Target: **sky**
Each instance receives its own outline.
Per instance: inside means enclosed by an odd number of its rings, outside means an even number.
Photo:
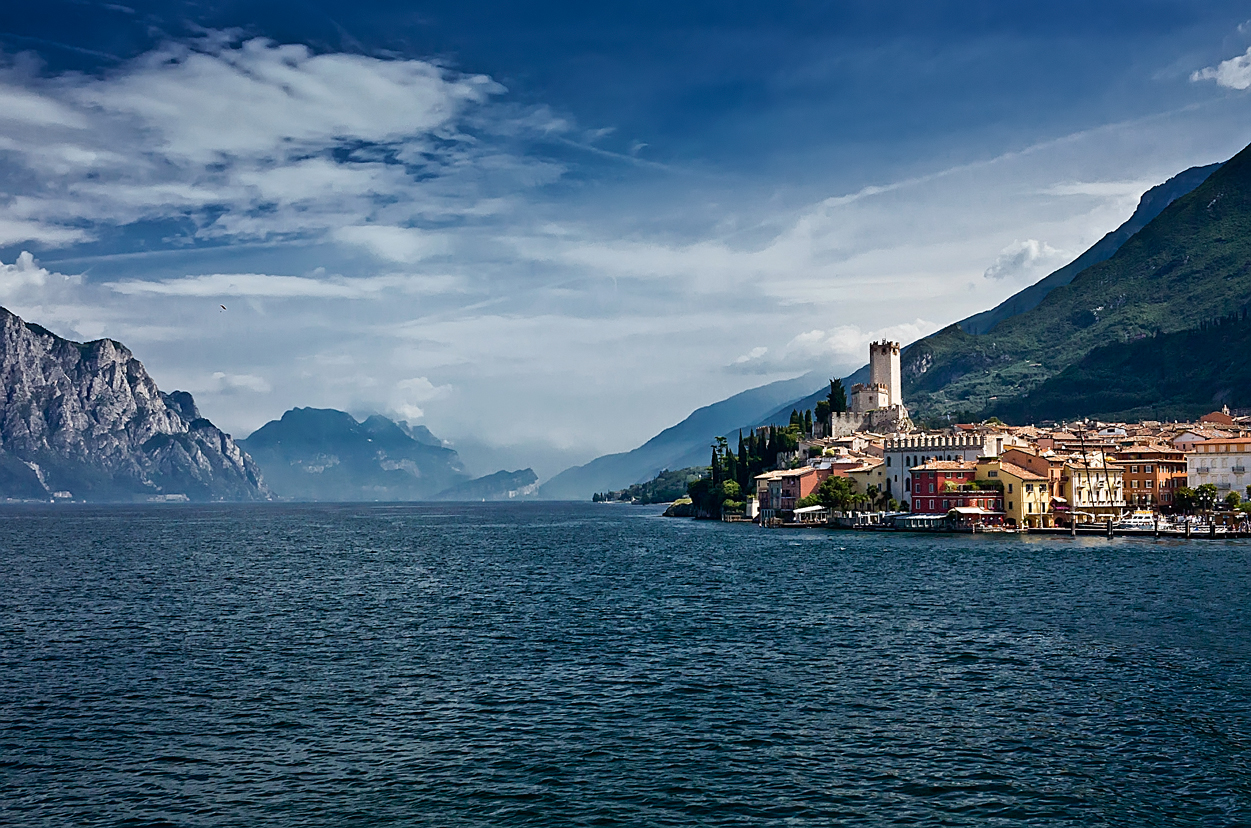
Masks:
[[[205,416],[240,438],[295,406],[329,407],[421,423],[459,449],[475,473],[532,465],[543,479],[571,464],[634,447],[697,408],[756,385],[813,371],[842,376],[864,363],[871,339],[913,340],[996,303],[1070,260],[1129,216],[1143,191],[1188,167],[1227,159],[1251,141],[1251,13],[1242,3],[771,2],[767,3],[183,2],[119,3],[9,0],[0,14],[0,305],[71,339],[115,338],[130,347],[164,390],[191,390]]]

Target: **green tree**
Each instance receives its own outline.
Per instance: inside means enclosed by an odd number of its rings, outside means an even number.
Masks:
[[[740,428],[738,435],[737,460],[737,466],[738,472],[737,481],[744,492],[750,491],[752,478],[751,471],[751,460],[750,453],[748,449],[748,443],[744,438]]]
[[[802,417],[796,409],[792,409],[789,420],[789,426],[802,429],[803,423]]]
[[[846,394],[840,379],[830,379],[830,387],[827,398],[830,406],[831,412],[836,413],[846,412],[848,409]]]
[[[1173,497],[1174,505],[1177,510],[1188,514],[1192,512],[1197,503],[1196,491],[1188,487],[1181,487],[1175,492]]]
[[[806,410],[804,413],[804,434],[810,437],[813,433],[813,419],[811,410]]]
[[[1236,492],[1231,491],[1225,498],[1224,501],[1227,507],[1232,510],[1236,510],[1239,506],[1241,502],[1241,496]]]
[[[828,424],[830,417],[830,403],[828,399],[822,399],[817,402],[815,408],[814,422],[823,425]]]
[[[819,504],[841,512],[851,508],[857,500],[857,496],[851,483],[847,478],[832,476],[821,483],[814,494]]]
[[[1196,503],[1202,510],[1209,511],[1214,508],[1218,498],[1218,488],[1213,484],[1208,483],[1198,486],[1195,490],[1195,495]]]

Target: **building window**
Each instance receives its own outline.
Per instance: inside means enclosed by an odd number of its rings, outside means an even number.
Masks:
[[[887,467],[891,467],[891,457],[888,455],[886,458],[886,463]]]
[[[1013,492],[1013,484],[1009,483],[1007,487],[1008,494]]]

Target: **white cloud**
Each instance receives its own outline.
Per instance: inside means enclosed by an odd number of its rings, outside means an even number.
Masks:
[[[53,273],[37,265],[31,252],[23,251],[11,266],[0,262],[0,295],[6,298],[30,288],[43,288],[51,282],[59,282],[63,284],[77,284],[81,282],[81,277]]]
[[[399,263],[414,263],[429,257],[446,254],[450,250],[449,240],[445,235],[425,232],[417,229],[389,226],[351,226],[337,229],[331,234],[336,240],[364,247],[381,259]]]
[[[161,137],[161,149],[167,158],[198,166],[229,158],[271,158],[351,140],[382,142],[430,132],[449,123],[465,104],[478,102],[503,89],[483,76],[456,76],[430,63],[416,60],[384,60],[351,54],[313,54],[303,45],[280,45],[258,37],[233,48],[217,37],[195,45],[171,43],[139,60],[126,73],[102,85],[83,88],[75,96],[80,104],[111,112],[132,114]]]
[[[72,74],[43,80],[0,68],[0,158],[22,172],[0,208],[0,244],[33,239],[58,246],[98,236],[97,228],[147,220],[191,219],[196,237],[221,239],[336,238],[390,261],[412,263],[445,250],[439,235],[414,229],[421,221],[492,216],[515,205],[495,191],[499,185],[533,187],[561,176],[563,166],[499,146],[569,127],[543,107],[497,107],[483,114],[504,89],[484,76],[453,72],[428,61],[377,58],[350,54],[313,54],[308,48],[256,38],[238,44],[220,32],[191,43],[169,43],[103,76]],[[471,117],[477,127],[493,125],[494,146],[464,131]],[[20,186],[23,177],[39,185]]]
[[[359,299],[376,298],[388,291],[415,294],[431,294],[456,290],[460,281],[451,276],[425,275],[389,275],[359,278],[290,276],[248,273],[231,274],[207,274],[160,280],[124,280],[107,284],[112,291],[127,295],[150,294],[166,296],[195,297],[311,298],[332,299]]]
[[[869,342],[887,339],[907,344],[937,330],[940,326],[927,320],[917,319],[910,322],[867,331],[856,325],[841,325],[825,329],[812,329],[794,336],[770,358],[768,348],[757,347],[748,354],[738,358],[729,366],[732,371],[743,373],[768,373],[825,368],[837,372],[853,370],[867,360]]]
[[[736,365],[740,365],[755,361],[760,359],[768,352],[768,348],[763,346],[759,346],[754,348],[746,354],[737,357],[732,363]]]
[[[1244,90],[1251,86],[1251,46],[1245,53],[1224,61],[1213,67],[1209,67],[1196,71],[1190,76],[1190,80],[1194,82],[1206,80],[1213,80],[1220,86],[1237,90]]]
[[[33,221],[17,219],[6,219],[0,215],[0,245],[9,245],[27,242],[37,242],[51,246],[65,245],[85,241],[91,238],[90,234],[78,228],[65,227]]]
[[[399,381],[394,384],[392,398],[388,407],[398,418],[412,421],[424,418],[425,412],[420,404],[445,398],[451,393],[452,389],[450,385],[437,386],[424,376]]]
[[[68,127],[74,129],[86,129],[89,123],[84,115],[50,97],[8,84],[0,84],[0,121],[18,122],[31,125]]]
[[[1063,252],[1035,239],[1028,239],[1024,241],[1015,241],[1003,249],[983,275],[986,279],[999,280],[1032,275],[1050,264],[1059,264],[1064,256]]]
[[[214,389],[219,392],[223,391],[244,390],[259,393],[269,393],[272,389],[270,383],[263,377],[251,374],[228,374],[220,371],[212,374]]]

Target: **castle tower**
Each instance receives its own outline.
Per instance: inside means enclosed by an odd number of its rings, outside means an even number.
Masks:
[[[900,343],[884,340],[870,344],[870,385],[881,385],[887,387],[889,394],[889,405],[902,405],[902,389],[900,363]]]

